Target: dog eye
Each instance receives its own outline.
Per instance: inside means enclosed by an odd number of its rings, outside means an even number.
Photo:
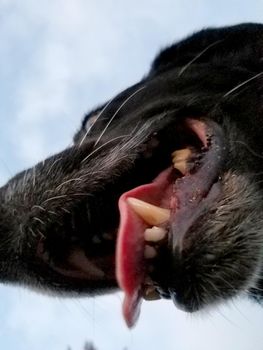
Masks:
[[[100,109],[99,111],[92,113],[88,114],[85,118],[82,123],[81,129],[76,133],[73,139],[73,145],[76,144],[82,144],[88,138],[90,130],[100,116]]]
[[[100,113],[98,112],[94,114],[87,118],[86,123],[85,121],[84,129],[88,132],[95,123],[98,118]]]

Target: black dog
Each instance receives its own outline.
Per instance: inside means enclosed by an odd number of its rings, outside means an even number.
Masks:
[[[94,110],[86,116],[71,148],[51,157],[14,177],[0,191],[0,269],[2,282],[26,285],[39,289],[57,292],[97,294],[112,291],[117,287],[115,275],[115,246],[120,217],[118,206],[119,196],[141,185],[150,183],[166,169],[172,169],[172,152],[187,148],[191,153],[181,167],[167,171],[165,192],[152,203],[171,210],[169,222],[165,226],[167,236],[164,243],[155,245],[156,258],[151,259],[149,274],[156,292],[162,297],[171,298],[181,307],[189,311],[226,300],[243,292],[259,300],[263,293],[263,113],[263,24],[245,24],[232,27],[204,30],[162,51],[154,61],[149,73],[137,84],[129,88],[107,103]]]

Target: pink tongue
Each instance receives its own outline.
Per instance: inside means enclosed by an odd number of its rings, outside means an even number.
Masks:
[[[125,293],[125,297],[123,305],[123,314],[128,327],[132,327],[136,322],[139,316],[142,297],[142,287],[145,277],[144,249],[145,245],[144,238],[144,232],[147,226],[144,222],[132,209],[127,202],[127,198],[131,197],[136,198],[155,205],[160,205],[166,189],[169,185],[169,176],[171,173],[171,167],[161,173],[152,183],[140,186],[125,193],[119,198],[120,224],[117,241],[116,264],[116,270],[117,280],[120,287]]]

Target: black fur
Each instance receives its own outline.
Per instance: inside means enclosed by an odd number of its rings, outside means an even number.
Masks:
[[[263,24],[244,24],[239,26],[204,30],[162,51],[154,61],[149,72],[140,82],[121,93],[108,103],[95,109],[85,117],[81,129],[75,137],[75,145],[58,154],[53,156],[14,177],[0,191],[0,274],[2,282],[9,282],[57,292],[98,294],[116,289],[114,258],[115,241],[105,238],[105,234],[111,234],[117,231],[119,220],[117,205],[118,199],[122,193],[138,185],[149,182],[169,164],[172,140],[183,138],[185,130],[181,127],[186,117],[216,121],[224,131],[227,148],[227,158],[219,177],[222,187],[221,197],[208,208],[186,234],[187,246],[179,257],[169,245],[159,257],[152,275],[162,296],[172,298],[178,305],[190,311],[231,298],[240,293],[245,293],[260,299],[263,286],[263,160]],[[69,258],[73,251],[84,251],[92,263],[105,272],[102,277],[91,271],[81,272],[73,267]],[[156,133],[161,143],[154,157],[144,157],[145,151]]]

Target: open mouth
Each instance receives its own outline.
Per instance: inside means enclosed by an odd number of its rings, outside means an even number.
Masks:
[[[175,149],[171,155],[171,166],[161,172],[152,183],[139,186],[123,194],[119,199],[120,219],[120,224],[117,242],[116,264],[117,268],[116,272],[119,285],[125,293],[125,298],[123,306],[123,312],[126,322],[129,327],[134,325],[139,315],[142,298],[150,300],[159,298],[158,281],[152,281],[152,272],[158,263],[158,251],[165,247],[167,251],[183,250],[185,233],[194,225],[205,207],[217,199],[220,194],[220,188],[219,175],[224,159],[225,150],[221,128],[217,124],[210,122],[205,122],[194,119],[186,119],[186,128],[194,133],[195,141],[181,149]]]
[[[76,214],[68,213],[70,221],[74,215],[74,231],[71,232],[66,224],[65,228],[70,234],[58,238],[56,251],[62,251],[61,257],[54,262],[47,253],[54,247],[54,236],[39,243],[37,254],[53,271],[64,278],[65,284],[82,287],[88,282],[92,293],[93,287],[102,289],[116,286],[116,276],[118,285],[126,293],[122,312],[129,328],[134,325],[138,317],[142,299],[152,300],[161,297],[172,297],[169,293],[169,276],[164,285],[160,275],[166,275],[161,271],[168,268],[163,262],[167,256],[183,250],[186,243],[185,237],[188,230],[195,226],[204,209],[217,199],[220,194],[220,176],[226,153],[225,140],[221,127],[212,120],[187,118],[151,134],[139,147],[136,160],[129,171],[122,173],[115,183],[109,186],[111,191],[107,198],[103,197],[107,191],[103,190],[100,201],[104,204],[99,211],[104,218],[100,230],[91,225],[90,218],[96,217],[95,223],[98,224],[97,214],[87,218],[87,211],[78,209]],[[85,208],[95,208],[100,206],[84,202]],[[87,240],[87,226],[93,234],[89,235],[91,241]],[[65,242],[65,237],[71,237],[61,249],[61,242]],[[82,238],[72,242],[72,235]],[[101,236],[95,235],[97,231],[103,232]],[[100,195],[94,195],[94,200],[100,198]],[[119,211],[116,205],[119,199]],[[159,275],[154,273],[159,270]]]

